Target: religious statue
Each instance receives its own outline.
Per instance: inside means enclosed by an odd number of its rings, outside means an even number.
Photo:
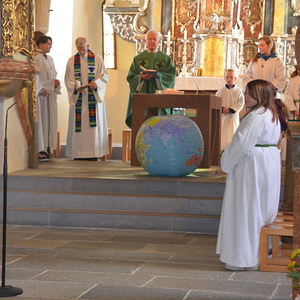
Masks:
[[[202,16],[201,18],[209,23],[209,27],[210,31],[214,31],[223,30],[225,26],[223,26],[220,28],[219,28],[221,24],[230,20],[230,17],[219,16],[218,14],[214,12],[211,16]]]

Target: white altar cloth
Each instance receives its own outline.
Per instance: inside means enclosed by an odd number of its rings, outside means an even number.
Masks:
[[[212,90],[216,91],[220,89],[225,83],[225,81],[223,77],[200,77],[196,76],[198,77],[176,77],[175,84],[174,88],[178,90],[183,90],[200,91],[202,90],[207,91]],[[239,86],[242,90],[242,78],[237,78],[236,82],[237,86]]]

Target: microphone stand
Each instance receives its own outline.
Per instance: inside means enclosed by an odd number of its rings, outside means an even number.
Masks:
[[[2,283],[0,289],[0,297],[9,297],[19,295],[23,293],[23,291],[21,288],[5,285],[6,258],[6,238],[7,216],[7,163],[7,129],[8,113],[9,109],[17,103],[18,102],[14,102],[7,110],[6,113],[5,126],[4,149],[3,175],[3,227],[2,250]]]

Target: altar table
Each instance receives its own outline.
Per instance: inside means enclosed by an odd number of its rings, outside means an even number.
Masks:
[[[225,85],[225,81],[223,77],[202,77],[196,76],[192,77],[188,76],[190,77],[176,77],[175,84],[174,88],[178,90],[187,91],[199,91],[197,92],[202,93],[208,91],[209,91],[214,94],[217,91],[223,86]],[[243,85],[242,83],[242,79],[238,77],[235,83],[235,84],[241,88],[241,90]]]
[[[221,122],[222,102],[220,97],[213,95],[203,94],[199,95],[193,94],[133,94],[132,106],[131,159],[131,165],[136,166],[140,165],[135,152],[135,142],[137,133],[141,125],[149,118],[158,114],[158,109],[163,108],[175,108],[179,107],[187,109],[195,109],[196,113],[195,117],[190,117],[198,126],[200,128],[204,142],[204,152],[203,159],[199,167],[202,168],[209,168],[212,166],[219,166],[220,160],[219,152],[221,144]]]

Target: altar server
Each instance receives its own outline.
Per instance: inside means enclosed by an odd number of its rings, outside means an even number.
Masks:
[[[235,72],[232,68],[225,70],[224,79],[226,83],[222,88],[217,91],[216,95],[222,98],[222,109],[221,132],[221,150],[224,150],[226,147],[232,140],[233,135],[239,125],[240,121],[239,113],[242,109],[244,105],[244,98],[242,90],[235,84],[236,79]]]
[[[298,119],[300,114],[299,113],[300,92],[300,65],[299,63],[295,65],[296,70],[290,75],[290,81],[289,81],[286,89],[284,98],[284,102],[290,112],[294,117],[296,119]]]
[[[173,88],[175,83],[176,71],[171,59],[168,55],[163,52],[158,50],[159,42],[159,33],[153,30],[149,30],[146,35],[146,40],[147,50],[140,53],[136,56],[134,58],[128,73],[127,79],[130,89],[126,118],[125,122],[129,128],[131,128],[132,122],[132,95],[135,93],[154,93],[158,90],[169,88]],[[163,113],[169,114],[171,110],[166,108]],[[147,71],[141,71],[144,67]],[[149,69],[155,72],[148,72]]]
[[[286,85],[286,73],[285,68],[283,63],[276,53],[274,41],[268,36],[264,36],[258,39],[258,47],[259,51],[253,58],[250,62],[244,74],[243,79],[243,85],[245,90],[247,83],[255,79],[261,79],[270,81],[274,86],[279,94],[283,92]]]
[[[37,96],[37,111],[38,133],[38,143],[39,159],[42,160],[51,159],[50,153],[56,150],[57,144],[58,113],[57,108],[57,95],[61,94],[60,89],[61,89],[60,82],[57,78],[57,74],[52,56],[47,55],[52,47],[52,40],[50,36],[40,35],[36,41],[37,49],[35,49],[35,55],[34,60],[36,65],[40,71],[36,77],[37,87],[40,91]]]
[[[78,52],[68,60],[66,68],[65,79],[65,84],[67,88],[69,103],[69,119],[66,148],[65,156],[77,159],[95,160],[105,155],[109,154],[108,141],[108,137],[105,102],[104,97],[108,80],[108,73],[101,57],[90,50],[87,40],[83,36],[76,39],[75,44]]]
[[[259,244],[261,227],[268,223],[272,223],[275,219],[278,211],[281,181],[281,174],[280,154],[277,145],[280,138],[281,130],[287,129],[286,116],[282,114],[284,104],[280,101],[280,106],[275,105],[276,90],[270,82],[263,80],[253,80],[246,85],[245,102],[248,110],[233,137],[232,141],[227,147],[221,157],[221,168],[227,175],[217,243],[217,252],[220,256],[220,260],[226,264],[225,268],[231,270],[257,270],[259,266]]]

